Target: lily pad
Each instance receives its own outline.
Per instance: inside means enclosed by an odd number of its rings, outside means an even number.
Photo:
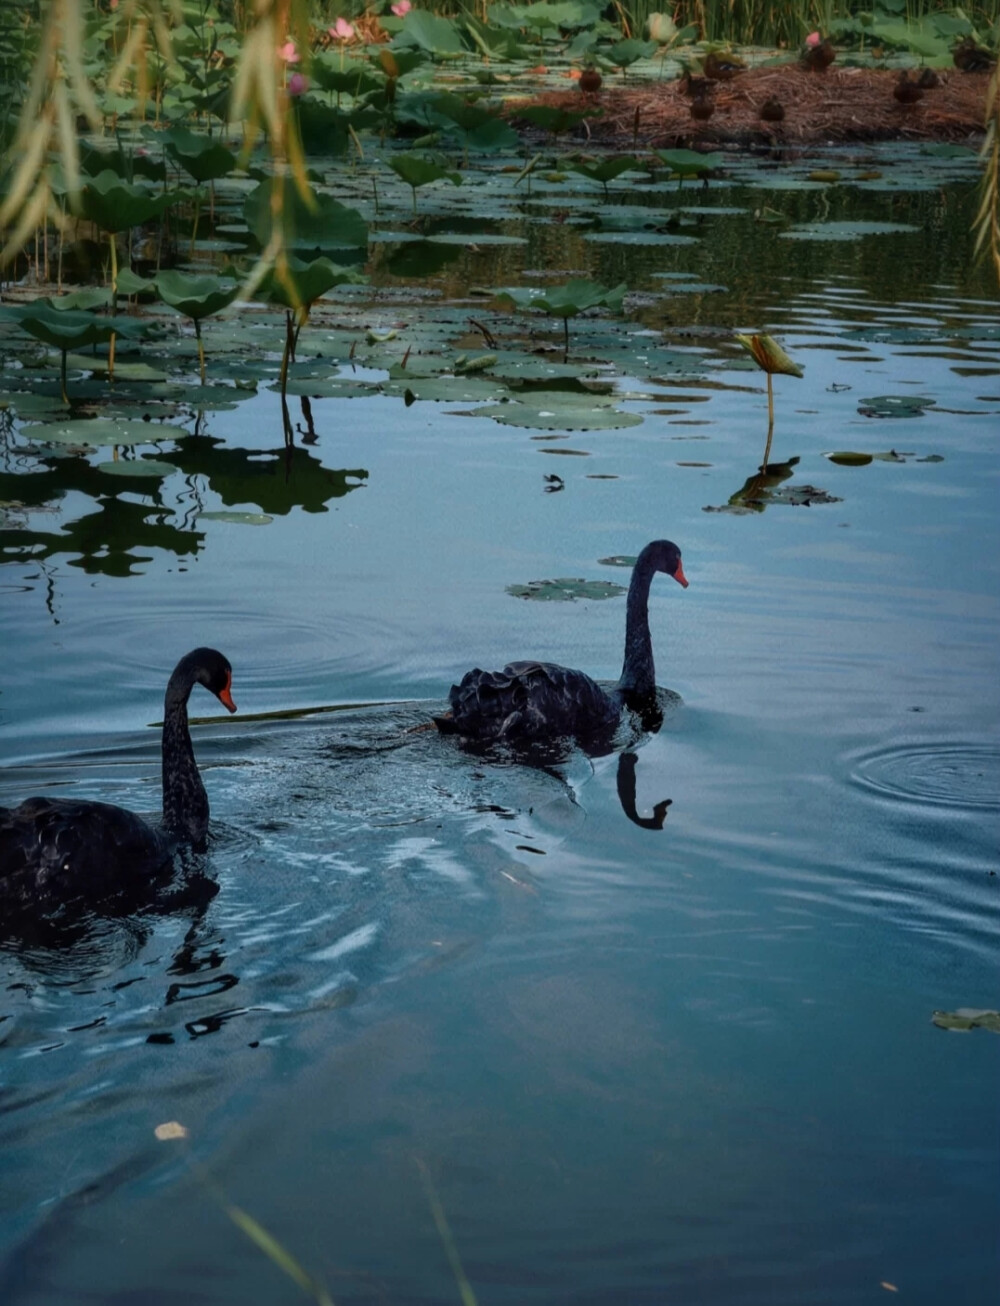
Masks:
[[[1000,1012],[986,1009],[961,1008],[953,1012],[935,1011],[932,1016],[932,1023],[940,1028],[956,1032],[968,1032],[975,1028],[983,1028],[1000,1034]]]
[[[80,419],[23,427],[23,433],[35,442],[92,446],[129,445],[147,444],[178,437],[185,434],[177,428],[144,421],[102,417],[91,420]]]
[[[828,221],[804,223],[779,233],[780,238],[804,241],[854,241],[866,236],[912,232],[919,230],[915,225],[905,223],[868,221]]]
[[[920,396],[895,396],[890,395],[859,399],[858,411],[862,416],[884,419],[923,417],[925,409],[936,404],[936,399]]]
[[[111,475],[127,478],[149,478],[160,479],[173,473],[178,469],[172,464],[152,459],[123,459],[103,462],[97,465],[98,470]]]
[[[608,581],[590,581],[580,578],[559,578],[551,580],[530,581],[525,585],[508,585],[505,591],[513,597],[543,601],[573,601],[577,599],[605,599],[615,597],[626,592],[625,587]]]
[[[530,405],[519,402],[492,405],[471,411],[473,416],[489,417],[501,424],[540,430],[608,430],[636,426],[643,423],[642,415],[622,411],[610,406],[586,401],[583,396],[575,395],[573,404],[554,403],[551,396],[548,401]]]
[[[264,513],[259,513],[217,510],[219,511],[204,511],[198,514],[198,520],[208,520],[255,526],[263,526],[273,523],[273,517]]]

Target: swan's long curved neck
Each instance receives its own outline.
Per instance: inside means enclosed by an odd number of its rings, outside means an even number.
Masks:
[[[617,687],[621,691],[637,696],[651,695],[655,688],[655,672],[648,616],[648,597],[655,569],[641,554],[634,569],[627,598],[625,645],[623,668]]]
[[[189,683],[177,684],[172,677],[165,696],[162,748],[162,782],[163,826],[170,833],[196,843],[204,839],[208,829],[209,809],[207,794],[195,760],[188,722],[187,703],[191,687]]]

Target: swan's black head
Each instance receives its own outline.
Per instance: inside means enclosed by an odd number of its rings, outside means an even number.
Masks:
[[[232,669],[228,659],[214,648],[202,647],[192,651],[179,661],[171,680],[185,680],[189,688],[198,682],[215,695],[231,713],[237,710],[231,695]]]
[[[682,566],[681,553],[678,547],[670,541],[660,540],[649,544],[643,552],[648,555],[648,560],[655,570],[663,572],[671,576],[684,587],[688,587],[688,582],[684,574]]]

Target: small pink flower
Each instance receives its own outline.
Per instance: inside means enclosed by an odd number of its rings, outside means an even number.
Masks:
[[[309,88],[309,81],[307,76],[300,72],[293,72],[289,79],[287,90],[290,97],[298,97],[304,94]]]
[[[806,38],[805,43],[807,47],[815,47],[821,45],[822,39],[820,32],[816,31],[809,34]]]
[[[290,40],[280,48],[279,53],[282,60],[287,63],[298,63],[300,57],[297,51],[296,43]]]
[[[396,17],[403,18],[412,8],[411,0],[398,0],[398,2],[391,5],[391,11]]]
[[[353,25],[340,16],[336,21],[335,26],[329,29],[329,33],[334,39],[345,43],[349,41],[354,37],[355,31]]]

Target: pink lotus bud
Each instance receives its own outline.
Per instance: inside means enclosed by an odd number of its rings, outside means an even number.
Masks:
[[[343,42],[349,41],[354,37],[355,31],[353,25],[346,21],[343,17],[339,17],[336,21],[335,25],[329,29],[329,34],[337,40]]]
[[[300,72],[294,72],[289,78],[287,90],[289,95],[293,97],[297,97],[302,95],[309,89],[309,81],[307,76]]]
[[[280,48],[279,53],[282,60],[287,63],[296,63],[300,60],[296,45],[294,41],[290,40]]]
[[[391,11],[396,17],[403,18],[412,8],[411,0],[398,0],[398,2],[391,5]]]

